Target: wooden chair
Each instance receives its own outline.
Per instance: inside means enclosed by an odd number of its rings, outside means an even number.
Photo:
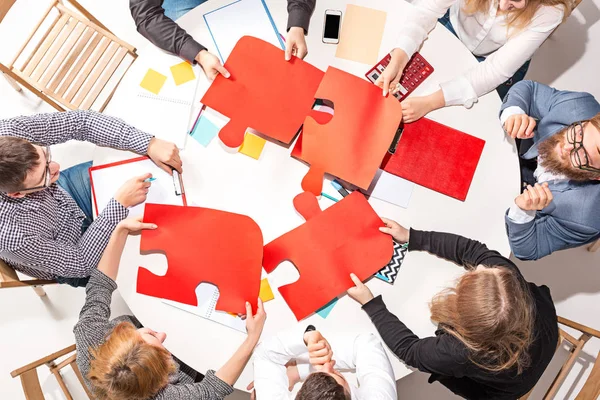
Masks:
[[[99,108],[99,112],[104,109],[126,71],[137,57],[135,48],[119,39],[75,0],[52,0],[41,19],[18,52],[7,65],[0,63],[0,71],[18,92],[21,84],[60,112],[69,109],[90,109],[101,93],[107,96]],[[16,1],[17,0],[0,0],[0,23]],[[114,73],[129,54],[125,70],[113,77]],[[110,91],[109,81],[115,84]],[[26,49],[32,48],[32,51],[24,53]],[[65,5],[70,4],[72,8]]]
[[[597,239],[597,240],[589,245],[587,249],[589,250],[587,251],[593,252],[597,251],[600,247],[600,239]]]
[[[32,287],[36,294],[37,294],[41,297],[45,296],[46,294],[42,286],[49,284],[56,284],[57,282],[50,280],[33,279],[25,280],[20,280],[15,270],[8,265],[4,261],[0,260],[0,289],[4,288],[25,287]]]
[[[559,372],[553,381],[543,398],[545,400],[549,400],[553,399],[561,385],[564,381],[578,357],[585,344],[593,337],[600,338],[600,331],[591,328],[561,317],[557,317],[560,324],[574,329],[581,333],[578,338],[572,336],[559,327],[559,338],[558,349],[564,341],[570,345],[569,356],[565,361]],[[574,400],[597,400],[600,396],[600,352],[595,363],[583,387]],[[526,400],[532,392],[519,399]]]
[[[84,382],[83,377],[76,363],[75,344],[68,347],[11,372],[12,378],[20,377],[26,400],[45,400],[38,377],[37,368],[45,364],[56,379],[65,395],[68,400],[74,400],[66,385],[60,372],[61,369],[70,364],[89,398],[93,398]],[[56,360],[71,353],[72,354],[57,364]]]

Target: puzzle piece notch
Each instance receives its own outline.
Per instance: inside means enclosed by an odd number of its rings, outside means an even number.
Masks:
[[[168,205],[146,204],[145,208],[144,221],[158,224],[157,230],[144,230],[141,236],[140,251],[147,252],[165,251],[169,268],[164,276],[159,276],[142,267],[138,271],[137,292],[148,295],[167,299],[195,306],[198,306],[195,290],[200,283],[205,282],[216,285],[221,292],[216,305],[216,310],[244,314],[246,300],[256,309],[261,280],[263,239],[261,230],[255,222],[247,216],[199,207],[181,207]],[[232,237],[231,227],[235,227],[235,238]]]
[[[321,171],[326,172],[366,190],[373,179],[391,143],[402,118],[402,109],[400,104],[393,96],[381,97],[381,89],[364,80],[333,67],[329,66],[314,98],[326,99],[335,105],[333,117],[329,123],[321,125],[321,119],[315,119],[315,113],[308,114],[304,122],[302,135],[295,146],[301,146],[300,159],[310,164],[311,169],[302,182],[302,188],[319,196],[322,188],[322,180]],[[298,156],[298,151],[291,154]]]
[[[314,102],[314,95],[323,76],[323,71],[294,56],[290,61],[285,61],[283,51],[271,44],[251,36],[244,36],[238,41],[224,66],[231,74],[230,79],[218,75],[202,99],[202,103],[230,118],[229,123],[220,131],[219,136],[225,145],[235,148],[241,145],[247,128],[250,127],[278,141],[289,144],[300,128],[306,116],[310,111]]]
[[[299,195],[293,200],[298,212],[308,217],[307,222],[267,244],[264,249],[263,265],[267,273],[273,272],[278,265],[287,260],[293,263],[301,276],[298,280],[290,284],[279,287],[279,291],[299,321],[324,306],[333,298],[342,294],[354,284],[348,275],[353,272],[362,280],[366,280],[389,262],[393,251],[392,237],[379,231],[383,223],[362,194],[354,192],[324,211],[315,210],[316,197],[306,192]]]

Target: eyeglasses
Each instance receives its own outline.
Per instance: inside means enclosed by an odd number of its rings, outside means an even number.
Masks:
[[[600,172],[600,169],[590,166],[589,155],[583,144],[583,140],[584,130],[582,121],[578,121],[570,125],[567,129],[566,140],[573,145],[573,149],[570,152],[570,160],[572,165],[576,168],[587,171],[594,172]]]
[[[47,188],[50,184],[50,170],[49,166],[52,161],[50,146],[46,146],[45,151],[46,158],[46,162],[44,178],[44,182],[42,186],[38,186],[30,188],[22,189],[22,191],[29,191]]]

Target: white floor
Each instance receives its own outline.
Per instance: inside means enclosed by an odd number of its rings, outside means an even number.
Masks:
[[[73,343],[72,329],[84,300],[84,290],[62,286],[47,287],[48,297],[40,298],[30,289],[0,289],[0,399],[24,399],[19,382],[8,375],[10,371]],[[589,91],[600,100],[600,80],[598,74],[600,63],[600,0],[584,0],[571,17],[552,36],[535,55],[527,77],[563,89]],[[600,330],[600,252],[590,253],[581,248],[556,253],[538,262],[518,262],[528,280],[550,287],[559,314]],[[145,41],[136,31],[125,0],[79,1],[117,35],[136,47]],[[52,111],[50,107],[41,103],[31,92],[17,93],[0,78],[0,119],[18,115]],[[427,385],[427,375],[417,372],[398,382],[398,391],[400,399],[456,399],[438,384]],[[572,399],[587,377],[600,350],[600,340],[592,340],[578,361],[556,399]],[[60,147],[53,153],[64,167],[91,159],[92,146],[84,143],[69,143]],[[10,14],[0,26],[2,42],[1,59],[6,61],[6,38],[28,32],[28,25],[11,23]],[[46,398],[50,400],[63,398],[57,383],[41,368],[40,377]],[[39,0],[19,0],[17,4],[25,15],[30,15],[31,5],[41,9]],[[129,311],[117,292],[113,300],[113,314],[119,315]],[[547,372],[555,372],[560,359],[567,352],[561,352]],[[70,387],[77,387],[75,376],[67,372],[67,381]],[[229,398],[248,399],[247,394],[237,393]],[[539,399],[543,395],[538,391],[530,398]],[[82,392],[77,392],[75,399],[83,399]]]

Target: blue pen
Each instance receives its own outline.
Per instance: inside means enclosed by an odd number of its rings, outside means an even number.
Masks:
[[[152,178],[148,178],[143,181],[145,182],[152,182],[156,180],[156,178],[154,177],[150,177]]]
[[[338,202],[339,200],[325,193],[321,193],[321,195],[335,202]]]

